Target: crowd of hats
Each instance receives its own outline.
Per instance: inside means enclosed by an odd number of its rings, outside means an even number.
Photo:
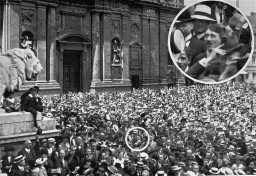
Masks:
[[[66,138],[71,143],[66,151],[75,151],[79,148],[69,139],[81,140],[86,144],[92,142],[96,142],[98,151],[108,151],[112,158],[118,158],[115,151],[122,149],[125,154],[122,163],[124,167],[117,164],[109,165],[105,165],[107,170],[111,173],[119,173],[129,175],[127,173],[143,171],[156,175],[163,175],[182,171],[187,172],[192,171],[192,165],[198,165],[201,173],[208,174],[225,174],[229,173],[236,174],[255,174],[256,150],[255,114],[253,98],[255,94],[247,84],[242,84],[236,87],[226,84],[218,85],[205,85],[181,86],[159,89],[145,89],[128,92],[84,93],[69,93],[58,96],[57,95],[50,98],[42,97],[43,106],[44,106],[43,116],[56,119],[57,124],[57,128],[61,130],[60,138],[50,138],[42,141],[42,143],[51,142],[58,146],[61,141]],[[142,127],[147,130],[150,136],[150,142],[148,147],[144,151],[138,152],[133,151],[128,148],[125,142],[125,134],[132,127]],[[39,158],[36,163],[42,163],[45,161]],[[128,164],[130,166],[129,171],[125,169]],[[97,159],[96,163],[101,164]],[[137,130],[132,133],[138,133]]]
[[[228,172],[227,169],[218,170],[224,166],[222,159],[226,158],[227,165],[232,166],[239,160],[244,166],[244,172],[249,171],[254,174],[254,170],[248,168],[250,163],[255,160],[254,151],[256,151],[255,115],[253,104],[253,98],[254,94],[248,85],[244,84],[237,88],[231,85],[221,84],[219,85],[196,85],[188,87],[176,87],[161,89],[148,89],[136,90],[132,92],[113,92],[92,94],[88,93],[68,93],[61,96],[54,96],[49,100],[43,98],[45,108],[44,115],[57,120],[57,127],[63,131],[62,138],[69,135],[66,131],[81,137],[84,139],[97,138],[97,142],[100,147],[109,149],[110,151],[117,146],[124,146],[130,152],[129,162],[134,162],[138,168],[149,164],[141,163],[137,163],[142,157],[144,161],[154,159],[159,162],[162,168],[168,168],[173,171],[183,168],[188,168],[189,160],[200,165],[201,172],[210,173]],[[135,152],[130,151],[126,146],[124,138],[128,129],[135,126],[139,126],[144,128],[149,132],[151,139],[149,147],[139,155]],[[212,161],[210,167],[202,167],[202,163],[203,159]],[[242,173],[241,169],[234,169],[232,173]],[[193,151],[191,156],[187,154],[187,150]],[[159,159],[162,155],[168,159]]]

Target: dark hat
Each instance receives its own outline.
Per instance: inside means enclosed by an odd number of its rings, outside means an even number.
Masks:
[[[231,35],[233,36],[228,36],[222,37],[222,42],[224,45],[225,46],[221,47],[222,49],[226,50],[226,55],[230,54],[231,52],[236,51],[240,49],[245,45],[241,43],[239,43],[238,38],[236,35]]]
[[[191,18],[191,15],[189,11],[187,10],[186,10],[177,18],[177,22],[180,23],[190,22],[195,21],[193,20],[195,19]]]
[[[33,88],[37,89],[37,92],[39,92],[40,88],[38,86],[34,86]]]
[[[195,142],[195,143],[194,147],[197,148],[199,148],[203,146],[203,142],[199,141]]]
[[[12,151],[16,150],[11,146],[5,146],[4,149],[5,152]]]
[[[31,88],[30,87],[29,92],[36,91],[38,90],[35,88]]]

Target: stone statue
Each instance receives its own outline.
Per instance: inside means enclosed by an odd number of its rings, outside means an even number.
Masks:
[[[115,39],[113,43],[113,61],[114,65],[116,63],[120,63],[121,59],[123,56],[122,48],[123,46],[123,41],[120,45],[119,47],[117,40]]]
[[[26,49],[14,48],[2,53],[0,56],[0,100],[5,92],[5,91],[9,92],[18,91],[23,83],[26,81],[24,80],[29,80],[34,76],[35,76],[40,73],[43,68],[42,67],[38,58],[37,58],[32,50],[28,48]]]

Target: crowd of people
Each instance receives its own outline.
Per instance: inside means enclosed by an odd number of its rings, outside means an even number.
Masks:
[[[194,5],[183,11],[177,19],[173,29],[173,34],[175,30],[180,30],[183,35],[177,36],[177,42],[171,40],[172,58],[183,71],[185,73],[192,78],[205,82],[220,82],[228,79],[237,74],[245,65],[252,50],[251,44],[252,40],[252,35],[249,23],[243,15],[235,8],[228,4],[217,1],[206,1]],[[191,80],[187,79],[187,84],[191,84]],[[182,48],[177,48],[174,46],[185,46]],[[184,40],[184,44],[180,43]]]
[[[149,89],[135,90],[131,92],[81,93],[69,93],[54,96],[49,99],[41,96],[40,100],[43,108],[43,117],[56,119],[56,128],[60,130],[60,135],[54,138],[42,139],[37,134],[35,142],[27,139],[23,150],[17,151],[11,146],[7,145],[4,149],[6,154],[2,159],[2,172],[11,176],[26,175],[93,175],[100,176],[115,175],[144,176],[177,175],[181,176],[212,175],[256,175],[256,143],[255,120],[256,114],[253,99],[255,93],[251,90],[249,85],[243,84],[237,87],[226,84],[206,85],[178,86],[160,89]],[[148,137],[144,131],[139,129],[145,129],[148,133]],[[149,144],[145,145],[149,137]],[[130,131],[129,135],[125,134]]]

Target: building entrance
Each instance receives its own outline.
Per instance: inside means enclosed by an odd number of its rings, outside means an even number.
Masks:
[[[63,92],[71,91],[74,92],[74,91],[77,92],[81,91],[81,52],[79,51],[65,50],[63,53]]]

